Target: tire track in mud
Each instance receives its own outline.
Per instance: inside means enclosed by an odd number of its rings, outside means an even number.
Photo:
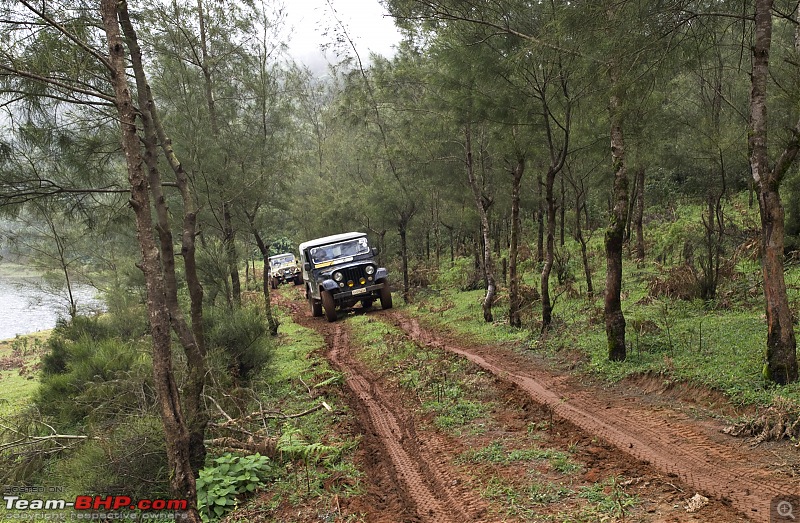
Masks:
[[[389,314],[394,323],[417,343],[446,350],[468,359],[485,370],[525,391],[534,401],[551,409],[553,413],[591,434],[598,436],[633,458],[649,464],[666,474],[677,477],[700,492],[719,499],[755,521],[769,522],[771,499],[777,496],[792,496],[800,492],[800,482],[794,479],[781,483],[767,471],[753,467],[752,456],[735,446],[715,442],[687,418],[675,412],[671,420],[650,409],[637,408],[628,401],[610,393],[596,390],[585,391],[568,385],[563,378],[548,374],[522,358],[502,348],[473,345],[465,347],[421,327],[417,321],[392,310]]]
[[[460,482],[457,475],[450,471],[440,452],[441,444],[433,437],[418,438],[412,421],[408,421],[400,398],[381,388],[377,379],[351,356],[349,339],[346,325],[342,323],[322,324],[306,318],[294,305],[292,310],[296,320],[321,333],[327,342],[329,360],[345,375],[345,384],[356,400],[355,410],[367,435],[377,437],[379,450],[371,453],[370,460],[385,463],[372,463],[373,467],[383,471],[392,477],[370,478],[377,481],[381,489],[398,489],[402,492],[392,492],[387,495],[397,498],[388,502],[391,506],[383,508],[382,512],[387,513],[386,520],[395,523],[402,521],[426,523],[458,523],[481,520],[486,511],[486,505],[484,501],[459,488]],[[409,506],[415,507],[414,514],[409,514]]]

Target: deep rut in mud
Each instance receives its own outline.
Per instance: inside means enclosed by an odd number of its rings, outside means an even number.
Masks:
[[[568,379],[550,374],[535,367],[530,361],[502,348],[474,346],[466,347],[421,327],[418,322],[392,310],[389,315],[393,323],[405,332],[417,343],[450,351],[468,359],[482,368],[522,389],[536,402],[547,406],[558,416],[569,421],[589,433],[600,437],[624,453],[651,465],[666,474],[678,477],[688,485],[733,507],[742,514],[756,521],[769,521],[771,500],[776,497],[797,495],[800,490],[798,479],[778,479],[768,471],[754,466],[753,454],[756,450],[743,447],[741,440],[719,434],[715,437],[678,411],[655,411],[649,408],[640,408],[632,401],[607,392],[570,385]]]

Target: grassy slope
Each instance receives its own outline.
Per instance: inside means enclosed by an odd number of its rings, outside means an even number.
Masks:
[[[569,239],[562,249],[570,254],[569,268],[574,277],[573,284],[560,287],[554,277],[550,285],[558,296],[554,311],[554,327],[546,337],[539,332],[540,300],[530,303],[524,314],[526,326],[518,331],[504,323],[508,305],[506,289],[501,289],[494,309],[497,322],[489,328],[482,320],[481,303],[484,291],[455,291],[469,265],[468,261],[443,270],[431,289],[421,292],[410,309],[428,322],[446,326],[486,343],[511,343],[549,356],[554,364],[579,365],[579,369],[611,382],[642,374],[657,374],[665,380],[692,382],[725,393],[734,404],[771,404],[776,397],[784,397],[800,403],[800,383],[776,388],[763,380],[766,328],[760,282],[760,269],[751,252],[740,244],[728,246],[724,259],[731,260],[731,276],[721,283],[717,301],[684,300],[652,295],[649,286],[656,278],[665,279],[670,268],[680,263],[684,239],[702,235],[701,207],[684,204],[667,217],[651,221],[645,231],[649,260],[639,264],[627,259],[623,263],[623,309],[627,322],[628,359],[621,363],[608,362],[601,298],[587,299],[577,243]],[[750,210],[738,199],[728,209],[728,218],[743,238],[757,223],[757,209]],[[594,287],[602,292],[605,272],[601,231],[597,231],[590,246]],[[786,277],[790,301],[795,310],[800,303],[800,266],[788,268]],[[528,259],[522,263],[525,286],[538,287],[539,267]],[[664,265],[651,261],[658,254],[665,259]],[[695,257],[700,257],[702,247],[696,247]]]

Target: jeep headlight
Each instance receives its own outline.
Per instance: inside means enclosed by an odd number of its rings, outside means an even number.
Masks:
[[[332,276],[335,282],[340,282],[343,280],[343,276],[342,273],[337,271],[338,272],[334,272]]]
[[[367,275],[373,275],[375,271],[375,267],[372,265],[367,265],[364,270]]]

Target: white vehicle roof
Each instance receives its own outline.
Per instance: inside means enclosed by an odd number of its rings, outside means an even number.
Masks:
[[[290,256],[294,257],[294,254],[292,253],[281,253],[283,254],[279,254],[272,256],[269,257],[268,260],[272,260],[278,258],[284,257],[286,256]]]
[[[365,237],[367,233],[355,232],[350,232],[328,236],[304,242],[299,245],[299,251],[302,252],[311,247],[330,244],[357,238]]]

